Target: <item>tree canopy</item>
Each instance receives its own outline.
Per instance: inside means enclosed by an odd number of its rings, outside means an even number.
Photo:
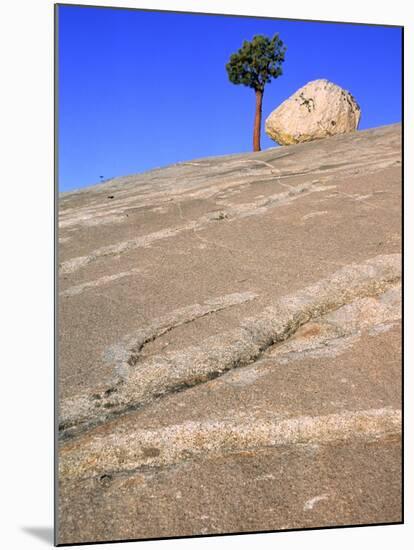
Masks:
[[[230,81],[235,84],[242,84],[259,91],[263,91],[266,84],[270,82],[273,78],[279,77],[282,73],[281,65],[284,60],[286,49],[278,33],[271,38],[261,35],[257,35],[253,37],[252,41],[244,41],[242,46],[236,53],[232,54],[226,67]]]

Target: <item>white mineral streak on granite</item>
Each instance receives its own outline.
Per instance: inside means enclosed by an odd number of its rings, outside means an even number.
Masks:
[[[350,439],[376,439],[392,434],[401,433],[401,411],[390,408],[381,408],[358,411],[349,411],[319,416],[302,416],[284,419],[277,417],[273,419],[252,417],[248,422],[236,418],[232,420],[195,422],[191,421],[158,429],[135,430],[123,432],[122,427],[113,431],[104,438],[99,435],[90,437],[79,446],[74,443],[67,452],[63,451],[60,460],[60,475],[78,477],[99,475],[108,472],[133,470],[145,466],[164,466],[199,456],[207,456],[255,448],[310,443],[322,443]]]

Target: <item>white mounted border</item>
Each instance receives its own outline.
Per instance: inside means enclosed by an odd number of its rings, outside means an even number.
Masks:
[[[2,278],[0,301],[2,312],[2,344],[1,367],[2,383],[1,416],[3,423],[1,543],[4,548],[24,550],[51,547],[44,539],[53,517],[53,291],[53,0],[19,0],[3,2],[0,11],[2,66],[1,126],[2,130],[1,194]],[[99,0],[90,0],[84,4],[213,13],[401,25],[405,25],[405,162],[406,240],[405,255],[406,281],[414,281],[413,257],[414,218],[407,215],[414,209],[413,138],[413,107],[414,87],[413,82],[414,22],[411,3],[405,0],[328,2],[324,0],[297,0],[293,2],[270,2],[266,0]],[[406,437],[406,469],[405,474],[406,526],[371,527],[207,538],[105,545],[107,548],[134,549],[213,549],[275,548],[279,550],[314,547],[323,550],[373,547],[377,550],[393,548],[408,548],[414,533],[414,477],[409,465],[414,462],[413,437]],[[413,330],[414,290],[406,284],[405,294],[406,324],[405,388],[406,424],[412,431],[414,403],[410,396],[413,390],[412,358],[413,348],[408,336]],[[68,4],[80,3],[67,0]]]

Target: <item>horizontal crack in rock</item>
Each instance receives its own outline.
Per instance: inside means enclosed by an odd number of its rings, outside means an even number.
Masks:
[[[198,319],[234,306],[243,304],[257,298],[257,294],[253,292],[249,292],[227,294],[219,297],[206,300],[204,304],[195,304],[177,309],[161,317],[156,319],[144,327],[135,332],[124,337],[122,341],[108,348],[104,354],[104,358],[113,365],[121,376],[125,376],[128,372],[130,366],[135,366],[145,345],[176,328],[194,321]]]

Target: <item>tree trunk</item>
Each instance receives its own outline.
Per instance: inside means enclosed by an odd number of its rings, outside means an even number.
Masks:
[[[253,143],[253,151],[261,151],[260,142],[261,126],[262,110],[262,106],[263,90],[256,90],[256,107],[254,124]]]

